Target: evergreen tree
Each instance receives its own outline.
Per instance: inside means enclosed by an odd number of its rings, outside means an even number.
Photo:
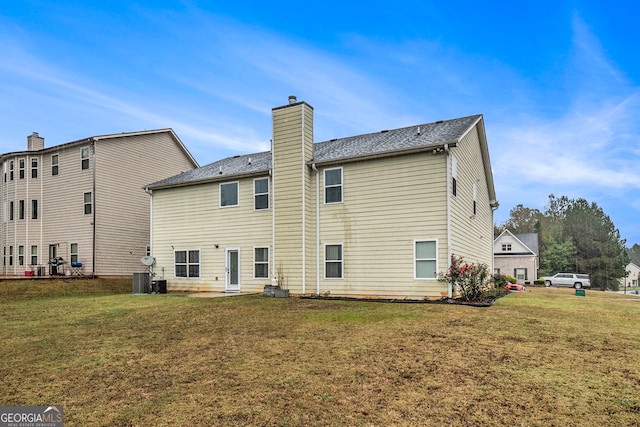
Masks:
[[[618,286],[618,279],[625,276],[625,267],[628,262],[624,240],[620,238],[619,230],[615,228],[613,222],[595,202],[590,204],[583,198],[575,200],[570,200],[564,211],[563,231],[564,237],[573,241],[576,251],[574,267],[574,272],[586,273],[590,275],[592,285],[605,289],[609,288],[617,290]]]

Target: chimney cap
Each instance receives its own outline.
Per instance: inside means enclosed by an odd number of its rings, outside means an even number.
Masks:
[[[288,99],[289,103],[289,104],[293,104],[297,102],[297,97],[294,95],[289,95]]]

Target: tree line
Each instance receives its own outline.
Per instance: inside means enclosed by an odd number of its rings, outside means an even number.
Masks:
[[[594,202],[590,203],[583,198],[571,199],[565,196],[557,197],[551,194],[544,211],[528,208],[520,204],[512,209],[508,220],[502,224],[493,226],[496,236],[506,229],[515,234],[538,233],[539,243],[539,276],[552,275],[559,272],[571,272],[589,274],[592,286],[602,289],[618,290],[620,278],[625,277],[625,268],[631,259],[637,258],[640,263],[640,246],[636,244],[630,249],[626,249],[626,241],[620,237],[619,231],[605,212]]]

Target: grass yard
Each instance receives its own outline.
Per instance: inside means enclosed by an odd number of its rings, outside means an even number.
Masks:
[[[130,295],[131,279],[120,281],[0,282],[0,405],[64,405],[66,426],[162,426],[195,425],[321,426],[488,425],[533,426],[640,425],[640,298],[589,290],[586,297],[576,297],[571,289],[528,288],[527,293],[507,295],[488,308],[435,304],[402,304],[266,298],[257,295],[207,299],[162,295]]]

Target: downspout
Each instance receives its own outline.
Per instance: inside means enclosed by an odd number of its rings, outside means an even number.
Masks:
[[[311,166],[315,172],[316,186],[316,295],[320,295],[320,202],[319,171],[316,166],[315,161]]]
[[[276,277],[275,266],[275,213],[275,186],[273,176],[273,167],[275,160],[273,154],[273,143],[272,145],[272,167],[269,171],[272,195],[271,208],[272,206],[272,249],[271,253],[272,261],[271,265],[273,270],[269,273],[272,280]]]
[[[38,159],[38,163],[39,169],[37,173],[41,173],[40,180],[40,190],[39,203],[38,210],[40,226],[40,247],[44,249],[43,241],[44,221],[44,208],[45,204],[44,197],[44,169],[41,167],[44,166],[43,160],[43,156],[39,154]],[[63,274],[64,272],[64,266],[63,268]]]
[[[93,255],[92,256],[93,260],[92,265],[92,276],[96,276],[96,229],[97,231],[96,222],[96,171],[96,158],[95,139],[91,139],[91,145],[93,153],[93,175],[92,192],[93,196],[92,201],[93,206],[92,207],[93,218],[92,237],[93,237],[92,250]]]
[[[149,219],[149,255],[153,256],[153,199],[152,201],[153,194],[153,190],[148,189],[150,188],[145,187],[144,190],[149,196],[150,207],[149,210],[150,214]]]
[[[303,107],[301,110],[301,118],[302,138],[301,142],[302,146],[301,164],[302,172],[301,186],[302,206],[302,267],[302,294],[306,294],[306,176],[307,174],[305,160],[305,112]]]
[[[451,266],[451,184],[451,160],[449,148],[448,144],[445,144],[444,147],[446,163],[447,184],[446,187],[447,196],[446,199],[447,221],[447,245],[448,249],[447,256],[448,257],[447,264],[448,268],[452,267]],[[447,290],[448,298],[453,298],[453,289],[452,285],[448,280],[447,284],[448,288]]]

